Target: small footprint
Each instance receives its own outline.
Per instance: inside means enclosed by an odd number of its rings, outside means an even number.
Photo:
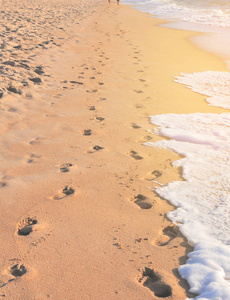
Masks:
[[[155,170],[153,171],[148,173],[145,177],[146,180],[151,181],[156,179],[162,176],[162,174],[159,170]]]
[[[100,117],[96,117],[96,120],[100,122],[104,120],[106,118]]]
[[[163,282],[161,276],[152,269],[145,267],[143,271],[142,272],[142,276],[137,280],[141,283],[152,291],[156,297],[162,298],[166,298],[167,297],[172,296],[172,290],[171,286]]]
[[[179,227],[173,224],[164,228],[160,234],[159,238],[156,240],[154,244],[156,244],[158,246],[164,246],[168,245],[171,241],[177,237],[179,233]]]
[[[53,200],[60,200],[66,197],[75,193],[75,190],[71,187],[67,185],[65,187],[60,190],[57,194],[58,195],[56,195],[49,197]]]
[[[139,155],[138,156],[138,152],[131,150],[133,151],[130,151],[129,155],[136,160],[140,160],[144,158],[143,157]]]
[[[4,181],[0,181],[0,188],[2,188],[8,185],[7,184],[5,181]]]
[[[26,236],[30,234],[33,230],[34,225],[37,224],[37,219],[33,217],[29,217],[27,218],[22,220],[18,222],[17,227],[17,234],[19,235]]]
[[[135,123],[131,123],[131,127],[135,129],[138,129],[142,127],[140,126],[139,125]]]
[[[70,163],[66,163],[61,165],[59,170],[61,171],[59,172],[66,173],[64,172],[69,172],[69,168],[73,166],[74,165]]]
[[[29,158],[27,159],[27,163],[33,163],[35,160],[40,158],[41,157],[34,154],[30,154]]]
[[[139,93],[143,93],[143,91],[141,90],[134,90],[134,92]]]
[[[96,145],[92,148],[96,151],[98,151],[104,149],[104,148],[98,145]]]
[[[91,129],[85,129],[83,135],[88,136],[90,136],[92,133]]]
[[[30,145],[34,145],[39,143],[40,137],[37,137],[37,138],[29,142]]]
[[[131,200],[142,209],[150,209],[152,206],[152,204],[146,201],[147,199],[147,197],[141,194],[138,194],[138,195],[134,197],[135,198]]]
[[[95,145],[92,149],[87,151],[87,153],[93,153],[100,150],[104,149],[105,148],[98,145]]]

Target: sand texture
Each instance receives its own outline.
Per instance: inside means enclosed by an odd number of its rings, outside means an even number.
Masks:
[[[144,141],[155,141],[161,138],[148,131],[154,127],[149,123],[149,115],[167,113],[207,112],[220,112],[225,110],[208,107],[201,95],[192,93],[182,86],[173,82],[173,77],[180,73],[206,70],[210,64],[219,70],[224,69],[223,63],[212,55],[199,51],[186,39],[195,33],[157,27],[161,22],[124,5],[117,5],[116,1],[84,0],[75,1],[67,0],[7,0],[1,1],[0,24],[0,185],[0,299],[19,300],[65,299],[69,300],[156,299],[162,298],[179,300],[194,296],[189,293],[187,283],[179,277],[177,268],[186,261],[186,254],[192,249],[175,226],[171,224],[165,214],[174,208],[155,194],[154,187],[176,180],[182,180],[180,171],[170,164],[180,156],[165,150],[143,146]]]

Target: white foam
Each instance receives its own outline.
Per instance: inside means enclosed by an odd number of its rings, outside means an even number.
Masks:
[[[181,73],[182,76],[176,77],[175,81],[184,84],[189,88],[194,91],[208,96],[207,101],[212,105],[228,109],[230,109],[230,72],[207,71],[206,72],[196,73],[191,74]]]
[[[194,247],[194,251],[189,254],[189,258],[185,265],[179,268],[180,275],[186,279],[191,287],[190,291],[199,295],[194,299],[230,300],[230,294],[230,113],[212,114],[196,113],[192,114],[172,114],[152,116],[151,123],[159,126],[159,134],[172,139],[162,140],[155,143],[146,143],[146,145],[170,149],[184,156],[184,158],[173,163],[182,167],[184,181],[177,181],[170,183],[166,186],[156,188],[157,193],[162,197],[170,201],[177,209],[168,213],[168,217],[179,226],[181,231],[187,238],[190,244]],[[230,107],[230,101],[229,97],[230,91],[230,73],[212,72],[202,72],[204,73],[185,74],[177,78],[177,82],[185,84],[194,91],[207,95],[210,103],[218,103],[218,106]],[[224,97],[226,101],[222,102]]]
[[[183,166],[183,177],[186,181],[173,182],[162,188],[157,188],[156,191],[162,197],[169,200],[172,204],[179,208],[176,210],[168,213],[168,217],[177,224],[179,224],[181,232],[186,236],[191,244],[195,247],[194,252],[190,253],[190,258],[185,265],[179,268],[181,276],[189,282],[191,288],[191,292],[198,293],[202,297],[206,299],[229,299],[226,295],[230,296],[230,286],[228,281],[230,277],[230,228],[229,224],[230,216],[230,196],[229,192],[230,182],[230,114],[202,114],[172,115],[161,115],[151,117],[151,123],[161,126],[160,134],[174,139],[171,140],[164,140],[154,143],[145,143],[150,146],[167,148],[175,151],[185,156],[182,160],[175,164]]]
[[[222,1],[197,1],[163,0],[146,0],[142,1],[138,0],[124,0],[124,3],[130,4],[134,4],[137,8],[145,12],[149,13],[160,18],[172,21],[181,21],[205,25],[210,25],[220,27],[230,27],[230,7],[228,2]]]

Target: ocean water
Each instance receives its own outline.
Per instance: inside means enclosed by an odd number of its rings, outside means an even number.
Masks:
[[[124,3],[135,5],[139,9],[152,15],[167,20],[176,21],[180,21],[213,26],[224,27],[230,27],[230,1],[220,0],[180,0],[125,0]]]
[[[177,208],[173,211],[169,212],[168,216],[180,229],[194,248],[185,265],[181,265],[179,269],[181,276],[187,280],[190,286],[190,291],[198,295],[194,299],[230,300],[230,112],[220,114],[206,113],[180,114],[167,114],[150,116],[151,123],[159,127],[153,131],[166,138],[154,143],[150,141],[144,145],[169,149],[180,154],[184,157],[173,163],[175,167],[182,167],[184,181],[174,181],[165,186],[156,188],[157,193],[162,197],[168,200]],[[215,0],[125,0],[125,3],[135,5],[139,9],[152,15],[173,22],[165,26],[180,28],[184,30],[195,30],[206,33],[193,40],[199,46],[222,57],[226,62],[226,66],[230,68],[230,1]],[[206,96],[207,105],[221,107],[230,110],[230,72],[222,72],[210,69],[203,72],[198,72],[189,74],[183,73],[171,79],[176,83],[184,85],[193,92],[199,93]]]

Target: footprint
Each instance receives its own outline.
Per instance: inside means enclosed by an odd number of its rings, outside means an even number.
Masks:
[[[13,265],[10,269],[11,276],[12,274],[15,277],[20,277],[24,275],[27,271],[24,265],[22,264],[17,264]]]
[[[100,122],[104,120],[106,118],[100,117],[96,117],[96,120]]]
[[[4,181],[0,181],[0,188],[6,187],[7,185],[8,184]]]
[[[69,172],[69,167],[72,167],[74,165],[70,163],[66,163],[61,165],[59,171],[60,169],[60,172],[66,173],[64,172]]]
[[[140,126],[135,123],[131,123],[131,127],[135,129],[138,129],[142,127]]]
[[[150,181],[155,180],[155,179],[160,177],[161,175],[162,177],[162,173],[158,170],[154,170],[154,171],[148,173],[145,177],[146,180]]]
[[[154,138],[151,136],[145,136],[141,137],[141,138],[137,140],[137,142],[144,143],[144,142],[152,140]]]
[[[143,91],[141,90],[134,90],[134,92],[139,93],[143,93]]]
[[[42,82],[41,78],[37,77],[33,78],[29,78],[29,80],[31,80],[34,84],[38,84],[42,83]]]
[[[168,245],[171,241],[177,237],[179,233],[179,227],[173,224],[170,225],[164,228],[160,234],[158,239],[154,242],[155,245],[160,246],[164,246]]]
[[[137,109],[144,108],[144,106],[140,104],[136,104],[136,106],[135,106]]]
[[[40,143],[39,139],[40,141],[40,137],[37,137],[37,138],[29,142],[30,145],[35,145]]]
[[[92,148],[96,151],[98,151],[104,149],[103,147],[96,145]]]
[[[33,217],[29,217],[27,218],[22,220],[18,222],[17,227],[17,234],[19,235],[26,236],[30,234],[33,230],[34,225],[37,224],[37,219]]]
[[[33,163],[35,160],[40,158],[41,157],[34,154],[30,154],[29,158],[27,159],[27,163]]]
[[[55,200],[60,200],[70,195],[75,193],[75,190],[71,187],[67,185],[56,194],[58,195],[51,196],[50,199]]]
[[[90,93],[94,93],[98,91],[97,89],[92,89],[90,90],[86,90],[86,92]]]
[[[92,149],[87,151],[87,153],[95,153],[95,152],[103,149],[105,148],[98,145],[95,145]]]
[[[84,131],[83,135],[88,136],[90,136],[92,133],[91,129],[88,129],[84,130]]]
[[[137,280],[141,283],[152,291],[156,297],[162,298],[166,298],[167,297],[172,296],[172,287],[167,284],[163,282],[161,276],[152,269],[145,267],[143,271],[142,269],[142,276]]]
[[[139,155],[138,156],[138,152],[131,150],[133,151],[130,151],[129,155],[133,158],[137,160],[139,160],[143,159],[143,157]]]
[[[135,198],[131,200],[142,209],[150,209],[152,206],[152,204],[146,201],[147,199],[147,197],[141,194],[138,194],[138,195],[134,197]]]

